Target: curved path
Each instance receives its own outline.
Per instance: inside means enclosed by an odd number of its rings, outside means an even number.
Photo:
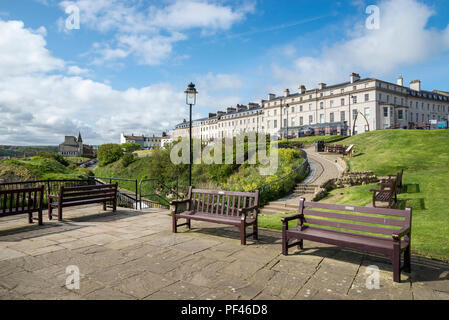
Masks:
[[[306,200],[311,201],[315,190],[319,186],[330,179],[337,178],[343,173],[344,169],[336,162],[337,158],[342,156],[326,153],[316,153],[314,147],[310,147],[303,150],[307,153],[310,166],[310,171],[309,176],[305,178],[302,182],[297,185],[295,192],[281,199],[269,203],[261,209],[261,214],[274,214],[290,212],[297,208],[299,199],[300,197],[304,197]]]

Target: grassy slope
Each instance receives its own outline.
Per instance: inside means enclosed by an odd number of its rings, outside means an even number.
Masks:
[[[329,135],[325,136],[315,136],[303,137],[291,139],[288,140],[290,141],[292,141],[306,143],[313,143],[317,141],[321,141],[330,142],[342,138],[342,136],[334,135],[335,136]],[[287,140],[285,139],[281,140],[278,142],[286,142]]]
[[[413,208],[412,233],[412,251],[417,254],[441,259],[449,261],[449,208],[447,204],[447,183],[449,179],[449,130],[432,131],[404,130],[380,130],[351,137],[343,141],[345,145],[354,144],[358,154],[348,161],[351,171],[372,170],[378,176],[395,173],[404,167],[403,183],[406,187],[403,193],[399,195],[400,207],[409,206]],[[365,205],[370,203],[372,194],[368,190],[378,185],[374,184],[334,190],[322,201],[337,203],[357,205]],[[280,228],[279,215],[260,219],[262,224],[276,229]]]
[[[7,181],[53,179],[70,179],[87,178],[86,174],[80,171],[71,169],[62,165],[54,159],[38,158],[34,158],[30,160],[16,160],[18,159],[0,161],[0,178],[6,179]]]
[[[79,165],[90,160],[90,158],[84,157],[64,157],[68,162],[75,165]]]

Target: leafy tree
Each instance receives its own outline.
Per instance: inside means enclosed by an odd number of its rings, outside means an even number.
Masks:
[[[123,154],[123,150],[121,146],[117,144],[104,144],[99,147],[98,154],[99,166],[104,166],[119,160],[122,156]]]
[[[125,153],[131,153],[133,152],[141,149],[141,146],[139,144],[132,142],[128,142],[130,143],[125,143],[121,145]]]
[[[124,167],[128,167],[133,161],[134,163],[135,158],[133,154],[131,153],[125,153],[122,157],[121,162],[122,160],[122,164]]]

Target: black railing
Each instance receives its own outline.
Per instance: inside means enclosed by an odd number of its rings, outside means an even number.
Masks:
[[[169,208],[170,200],[175,199],[179,199],[184,198],[178,193],[179,191],[178,179],[172,188],[158,179],[142,179],[139,184],[139,201],[140,209],[147,208],[154,208],[152,207],[161,208]],[[142,183],[150,183],[151,185],[149,189],[153,191],[148,194],[142,194]]]

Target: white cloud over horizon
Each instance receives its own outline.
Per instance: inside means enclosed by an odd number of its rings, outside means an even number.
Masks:
[[[331,84],[348,80],[350,72],[356,72],[374,77],[379,77],[389,75],[401,68],[424,62],[435,55],[449,51],[449,24],[443,31],[427,27],[429,20],[435,13],[430,7],[416,0],[384,0],[379,2],[380,14],[380,30],[369,30],[365,28],[365,20],[361,21],[350,30],[345,31],[349,35],[348,39],[337,42],[330,46],[321,48],[320,53],[316,56],[300,55],[293,59],[288,67],[279,63],[273,63],[271,70],[280,84],[278,90],[288,87],[296,89],[299,84],[304,84],[309,88],[315,88],[319,82],[325,82]]]
[[[165,6],[159,7],[152,5],[143,8],[142,2],[113,0],[75,0],[71,1],[65,0],[60,2],[59,6],[63,9],[73,5],[79,8],[81,28],[88,28],[103,33],[114,33],[114,40],[103,43],[97,43],[94,48],[96,55],[92,63],[99,64],[108,61],[127,58],[133,56],[139,64],[153,66],[160,65],[172,55],[174,43],[188,39],[186,31],[194,29],[200,29],[202,35],[213,34],[220,30],[227,30],[234,24],[243,20],[247,14],[253,11],[252,2],[246,2],[239,6],[234,7],[217,1],[195,0],[180,0],[168,1]],[[60,18],[58,22],[61,31],[64,30],[65,20]]]
[[[33,144],[57,144],[62,142],[65,135],[76,135],[80,130],[86,143],[97,144],[108,142],[119,142],[120,131],[137,134],[159,134],[163,131],[171,130],[183,118],[188,118],[188,109],[185,104],[184,88],[177,88],[169,83],[157,83],[141,88],[129,88],[125,90],[115,90],[107,83],[96,82],[88,78],[90,71],[53,57],[46,48],[45,33],[27,29],[21,21],[0,21],[0,70],[3,74],[0,81],[0,144],[24,145]],[[237,75],[215,74],[209,73],[203,78],[215,81],[218,89],[236,89],[242,85]],[[205,107],[216,104],[218,94],[212,85],[209,91],[204,90],[194,111],[194,117],[200,117]],[[231,105],[240,101],[238,96],[226,95],[219,102]]]

